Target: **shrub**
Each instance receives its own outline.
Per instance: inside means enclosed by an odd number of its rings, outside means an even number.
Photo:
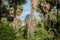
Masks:
[[[21,25],[17,33],[18,35],[17,36],[17,40],[26,40],[27,38],[27,31],[25,27],[21,27]]]
[[[15,40],[16,38],[16,33],[14,29],[13,30],[13,26],[12,26],[7,23],[2,23],[4,24],[0,24],[0,40]]]
[[[34,40],[51,40],[51,37],[47,30],[45,29],[44,24],[45,23],[42,22],[38,23],[37,27],[35,29],[34,36]]]

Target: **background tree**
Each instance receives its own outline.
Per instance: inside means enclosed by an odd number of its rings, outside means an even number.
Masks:
[[[37,11],[39,11],[41,13],[40,16],[42,16],[44,23],[45,28],[47,28],[47,30],[50,30],[50,28],[53,28],[53,29],[51,29],[51,30],[54,30],[54,28],[57,20],[56,20],[56,14],[58,13],[56,11],[55,12],[53,11],[54,6],[56,5],[56,0],[54,0],[52,1],[52,0],[43,0],[39,2],[38,6],[37,6],[38,8],[37,8]],[[54,31],[52,32],[52,31],[50,31],[53,34]],[[49,5],[50,5],[50,8],[49,8]],[[54,16],[52,17],[52,16]],[[45,3],[46,3],[46,4]],[[51,10],[52,9],[52,10]],[[54,18],[53,17],[54,17]],[[53,21],[54,20],[54,21]]]
[[[7,4],[6,6],[2,0],[0,2],[1,2],[0,5],[0,18],[4,17],[8,17],[9,13],[9,10],[7,8]]]
[[[15,27],[17,26],[17,22],[16,21],[17,21],[17,18],[16,17],[17,17],[17,15],[19,15],[24,10],[22,9],[22,5],[26,3],[26,0],[4,0],[5,2],[8,2],[8,5],[7,5],[8,7],[7,8],[9,11],[10,12],[10,15],[8,16],[8,21],[10,21],[10,18],[11,18],[11,20],[13,21],[13,18],[14,18],[14,25]],[[10,10],[12,10],[13,13],[14,13],[14,17],[11,15],[11,11]],[[19,14],[16,13],[19,13]],[[1,0],[2,1],[2,0]],[[17,15],[16,15],[17,14]]]

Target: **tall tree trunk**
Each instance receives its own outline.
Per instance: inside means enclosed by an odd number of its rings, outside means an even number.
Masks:
[[[2,0],[0,0],[0,13],[1,11]],[[1,19],[1,12],[0,14],[0,21]]]
[[[28,33],[30,39],[32,39],[34,35],[34,27],[35,29],[34,24],[35,26],[34,19],[34,6],[37,6],[35,5],[34,5],[34,1],[36,0],[30,0],[31,2],[31,6],[30,4],[31,9],[29,21]]]
[[[37,6],[38,0],[30,0],[31,2],[31,6],[30,4],[31,10],[29,18],[29,22],[28,25],[29,23],[28,32],[28,37],[32,39],[34,35],[34,31],[35,25],[34,19],[35,21],[34,16],[34,10]]]
[[[2,4],[2,0],[0,0],[0,8]]]
[[[0,20],[1,18],[1,10],[2,0],[0,0]]]
[[[14,0],[14,24],[13,25],[16,30],[17,28],[17,20],[16,16],[17,4],[17,0]]]

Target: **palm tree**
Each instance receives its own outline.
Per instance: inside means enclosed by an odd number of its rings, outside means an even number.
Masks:
[[[29,31],[28,35],[30,39],[31,38],[32,39],[34,35],[33,36],[34,32],[34,25],[35,27],[34,19],[35,21],[34,16],[34,11],[37,5],[38,0],[30,0],[31,2],[31,6],[30,4],[31,10],[29,17],[31,17],[29,19],[29,23],[27,24],[30,24],[28,28],[28,33]]]
[[[47,0],[47,1],[45,0],[47,4],[44,3],[44,1],[39,3],[39,5],[38,5],[38,10],[37,11],[41,12],[43,16],[44,19],[44,27],[46,27],[47,26],[48,27],[49,26],[50,29],[52,27],[53,28],[54,26],[53,25],[56,23],[56,16],[55,16],[51,13],[50,14],[49,13],[46,13],[47,11],[51,12],[51,9],[56,5],[56,0]],[[47,8],[49,5],[48,4],[50,2],[51,7],[50,8]],[[52,33],[51,35],[53,34],[54,31],[50,31]],[[45,10],[43,9],[44,6],[46,8]],[[45,4],[45,5],[42,5],[42,4]],[[49,9],[49,10],[46,10],[46,9]],[[48,19],[47,21],[46,19]],[[47,25],[46,25],[47,22]],[[49,15],[51,15],[49,16]],[[55,17],[53,18],[53,17]],[[49,24],[49,23],[51,23]],[[40,0],[41,1],[41,0]],[[52,3],[52,4],[51,3]],[[48,15],[49,14],[49,15]],[[47,17],[46,17],[47,16]],[[50,16],[51,16],[51,17]],[[52,17],[53,16],[53,17]],[[54,21],[53,21],[54,20]],[[52,21],[53,21],[53,22]],[[55,23],[54,22],[55,22]],[[53,24],[52,23],[53,23]],[[52,24],[52,25],[51,24]],[[47,26],[48,25],[48,26]],[[50,25],[50,26],[49,25]],[[49,29],[48,29],[49,30]],[[53,29],[54,30],[54,29]]]
[[[14,27],[17,27],[17,22],[16,21],[18,20],[16,19],[17,15],[21,15],[16,13],[21,13],[23,10],[21,6],[26,3],[26,0],[4,0],[5,2],[8,2],[8,7],[6,9],[8,9],[10,11],[10,8],[13,8],[14,11]],[[3,0],[0,0],[0,8],[1,8],[1,6],[3,3],[2,3]],[[8,17],[8,18],[11,18],[11,17]],[[20,6],[19,8],[18,6]],[[4,10],[4,11],[6,11]],[[3,8],[4,9],[4,8]],[[0,11],[1,11],[1,10]],[[0,13],[1,13],[1,12]],[[16,14],[17,14],[17,15]],[[10,20],[10,19],[9,20]]]
[[[22,12],[20,11],[23,11],[21,7],[19,10],[18,6],[21,6],[26,3],[26,0],[5,0],[8,1],[9,5],[9,7],[13,7],[14,13],[14,23],[13,24],[16,29],[17,27],[17,13],[21,12],[20,13]]]
[[[0,1],[0,18],[4,17],[8,17],[9,13],[9,10],[7,9],[7,5],[3,4],[4,2],[1,0]]]

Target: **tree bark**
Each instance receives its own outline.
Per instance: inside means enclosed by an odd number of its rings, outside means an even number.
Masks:
[[[17,28],[17,20],[16,16],[17,4],[17,0],[14,0],[14,24],[13,25],[16,30]]]
[[[33,0],[29,0],[31,1],[31,9],[29,21],[28,33],[29,38],[32,39],[33,39],[34,33],[34,11]]]

